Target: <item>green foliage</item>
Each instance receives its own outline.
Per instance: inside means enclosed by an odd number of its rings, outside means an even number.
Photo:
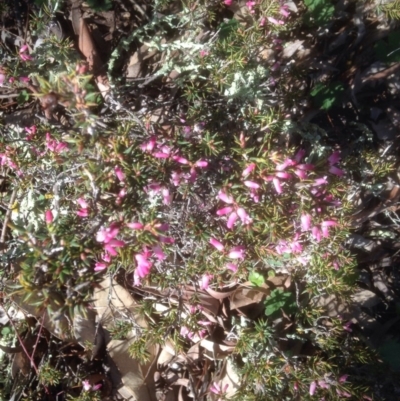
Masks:
[[[265,282],[264,276],[261,274],[255,271],[251,271],[249,274],[248,278],[251,283],[256,286],[260,286],[264,284]]]
[[[400,20],[400,0],[394,0],[394,1],[383,4],[378,7],[378,10],[384,13],[388,19]]]
[[[344,88],[342,84],[338,82],[327,85],[320,83],[316,84],[314,88],[311,92],[311,95],[314,99],[315,105],[323,110],[329,110],[333,105],[337,105],[341,100],[341,96],[344,90]]]
[[[274,289],[265,301],[265,315],[274,318],[281,312],[281,309],[287,314],[289,315],[295,312],[297,308],[297,306],[292,292],[286,291],[282,289]]]
[[[112,0],[86,0],[87,3],[92,10],[97,11],[107,11],[111,9],[113,5]]]
[[[396,31],[390,33],[387,38],[388,39],[383,39],[377,42],[374,46],[375,54],[378,60],[389,63],[392,62],[396,62],[400,61],[400,45],[399,47],[400,39],[400,31]]]
[[[335,12],[335,8],[332,4],[331,0],[304,0],[304,2],[307,7],[308,11],[304,17],[307,23],[313,26],[318,26],[326,24],[331,20]]]

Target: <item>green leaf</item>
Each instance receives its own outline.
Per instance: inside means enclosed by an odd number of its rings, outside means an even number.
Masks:
[[[340,101],[342,93],[345,90],[342,84],[338,82],[334,83],[327,85],[320,83],[318,83],[310,93],[313,98],[314,96],[314,101],[316,106],[323,110],[327,110]]]
[[[251,283],[256,286],[260,286],[264,284],[265,282],[263,275],[257,272],[253,271],[251,271],[248,278]]]
[[[293,314],[296,309],[296,304],[292,292],[286,292],[281,289],[276,289],[271,292],[269,297],[265,301],[265,312],[266,316],[276,317],[279,313],[282,308],[286,314]]]
[[[334,14],[335,10],[334,6],[332,5],[330,0],[303,0],[309,11],[305,14],[305,22],[309,25],[320,25],[328,23],[332,18]]]
[[[400,31],[396,31],[389,34],[386,40],[381,40],[375,44],[374,48],[376,57],[379,61],[386,62],[396,62],[400,61]]]

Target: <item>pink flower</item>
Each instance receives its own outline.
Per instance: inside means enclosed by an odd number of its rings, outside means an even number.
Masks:
[[[135,230],[140,230],[144,228],[144,225],[142,223],[138,222],[130,222],[132,223],[127,223],[127,226],[132,229]]]
[[[224,191],[220,190],[218,194],[218,198],[224,202],[230,204],[232,204],[234,202],[233,198],[225,193]]]
[[[230,6],[232,5],[232,0],[224,0],[224,4],[229,7]]]
[[[228,218],[227,223],[227,227],[228,229],[232,229],[234,225],[238,218],[238,216],[236,212],[234,212],[236,211],[232,212]]]
[[[251,223],[252,221],[252,220],[247,213],[243,208],[238,208],[236,212],[240,219],[241,219],[242,223],[246,225]]]
[[[309,393],[312,397],[315,393],[317,386],[317,385],[316,381],[314,381],[310,384]]]
[[[25,127],[25,130],[28,132],[29,136],[28,134],[26,138],[28,141],[32,140],[36,133],[37,129],[35,125],[34,125],[30,127]]]
[[[331,164],[331,165],[336,163],[340,161],[341,159],[340,152],[338,151],[334,151],[336,152],[333,152],[331,156],[328,159],[329,164]]]
[[[318,380],[318,386],[325,389],[329,389],[330,387],[330,385],[323,380]]]
[[[316,167],[312,164],[299,164],[295,167],[301,170],[309,171],[313,171],[315,168]]]
[[[171,204],[172,200],[172,196],[170,194],[169,190],[165,188],[165,189],[162,190],[163,202],[166,206],[167,205]]]
[[[218,250],[222,252],[224,249],[224,245],[220,242],[217,240],[213,238],[210,238],[210,241],[209,241],[212,246],[213,246]]]
[[[108,264],[104,262],[97,262],[96,261],[94,270],[97,271],[101,271],[107,268],[108,268]]]
[[[229,270],[230,270],[235,273],[236,271],[237,273],[238,267],[236,264],[230,262],[226,264],[226,268]]]
[[[20,58],[24,61],[28,61],[33,59],[32,58],[28,53],[29,49],[28,45],[24,44],[26,45],[21,46],[20,50],[19,51]]]
[[[244,257],[245,247],[241,246],[236,246],[231,249],[228,255],[229,258],[234,259],[244,259]]]
[[[280,194],[283,192],[281,184],[278,178],[274,177],[272,181],[273,181],[274,186],[277,193]]]
[[[173,160],[174,160],[179,163],[182,164],[189,164],[189,161],[186,159],[180,156],[173,156]]]
[[[82,383],[84,391],[88,391],[90,390],[92,386],[90,384],[88,380],[84,380]]]
[[[299,149],[295,156],[294,157],[295,161],[298,163],[302,160],[305,155],[306,151],[303,149]]]
[[[166,259],[166,256],[162,249],[159,245],[156,245],[152,247],[152,249],[156,258],[161,261]]]
[[[264,26],[266,21],[266,18],[264,17],[262,17],[260,21],[260,26]]]
[[[245,181],[244,180],[244,185],[249,188],[253,189],[257,189],[261,187],[260,186],[258,183],[251,181],[247,181],[249,180]]]
[[[169,158],[169,154],[161,152],[157,152],[153,153],[153,156],[160,159],[165,159]]]
[[[284,23],[284,21],[275,19],[276,18],[271,17],[267,17],[268,21],[275,25],[283,25]]]
[[[119,231],[119,229],[116,223],[112,223],[108,228],[101,228],[97,234],[95,239],[99,242],[103,242],[106,244],[108,243],[118,235]]]
[[[125,246],[125,242],[120,240],[115,239],[111,239],[111,240],[106,243],[105,242],[104,249],[109,255],[113,256],[117,256],[118,252],[114,249],[117,248]]]
[[[179,186],[181,181],[181,178],[182,174],[175,171],[171,173],[171,180],[174,186]]]
[[[299,178],[303,180],[307,178],[307,174],[304,170],[298,169],[297,168],[294,172]]]
[[[140,145],[140,149],[143,151],[152,152],[156,144],[156,137],[154,136],[152,136],[148,142],[145,142]]]
[[[278,172],[274,175],[277,177],[283,179],[289,179],[291,178],[291,174],[286,172]]]
[[[115,166],[114,170],[117,177],[119,181],[124,182],[125,178],[125,175],[121,168],[119,166]]]
[[[19,78],[20,82],[27,83],[30,81],[30,78],[26,76],[20,76]]]
[[[166,236],[159,235],[158,238],[158,239],[161,243],[172,244],[175,242],[174,238],[170,237],[166,237]]]
[[[0,85],[1,87],[4,83],[6,78],[5,74],[1,73],[0,74]]]
[[[301,217],[301,225],[302,231],[308,231],[310,229],[311,225],[311,216],[308,214],[303,214]]]
[[[328,221],[323,221],[321,224],[322,227],[331,227],[336,226],[339,224],[336,221],[332,220],[326,220]]]
[[[196,166],[200,168],[204,168],[208,166],[208,162],[204,160],[198,160],[195,164]]]
[[[344,176],[344,174],[345,174],[343,170],[337,167],[332,165],[331,167],[330,165],[329,171],[330,173],[340,177]]]
[[[216,214],[219,216],[222,216],[227,214],[231,212],[234,209],[231,207],[227,207],[217,210]]]
[[[289,17],[290,14],[288,10],[287,11],[287,6],[284,6],[280,7],[280,14],[284,16],[285,18]]]
[[[210,386],[209,391],[215,394],[219,395],[223,395],[227,390],[229,386],[228,382],[222,389],[221,386],[216,382],[212,382],[214,383]]]
[[[88,209],[89,206],[86,200],[85,199],[80,197],[80,198],[77,199],[77,203],[84,209]]]
[[[51,210],[46,210],[45,213],[45,221],[47,225],[48,223],[48,225],[52,223],[54,219],[53,214]]]
[[[339,383],[343,383],[346,382],[349,375],[347,374],[342,375],[339,379],[338,378]]]
[[[314,182],[313,186],[317,186],[324,185],[328,183],[326,175],[325,177],[318,178],[314,180]]]
[[[200,289],[204,290],[208,289],[210,280],[213,278],[213,275],[208,274],[204,274],[201,279]]]
[[[142,254],[136,254],[135,257],[137,264],[136,272],[139,277],[142,278],[148,275],[152,266],[152,263],[147,259],[146,255]]]
[[[89,215],[89,210],[87,209],[82,208],[82,209],[79,210],[75,213],[80,217],[88,217]]]
[[[256,165],[255,163],[251,163],[243,170],[242,175],[244,177],[246,177],[248,175],[255,169]]]
[[[311,232],[314,239],[318,242],[320,242],[320,241],[322,237],[321,238],[321,233],[320,229],[316,226],[313,227]]]

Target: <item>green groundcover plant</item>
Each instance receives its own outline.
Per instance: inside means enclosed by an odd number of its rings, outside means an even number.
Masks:
[[[374,165],[378,173],[369,179],[381,180],[392,165],[370,156],[361,147],[356,157],[365,161],[360,165],[350,158],[343,161],[341,149],[328,144],[322,130],[312,125],[295,125],[285,115],[285,72],[275,62],[261,57],[257,51],[264,46],[281,46],[280,33],[289,30],[294,20],[288,7],[274,1],[246,2],[248,22],[218,17],[232,2],[183,4],[177,18],[165,12],[166,5],[154,5],[165,13],[137,30],[113,53],[109,71],[112,91],[106,102],[97,95],[93,79],[69,42],[49,37],[36,49],[25,44],[3,59],[1,82],[20,94],[19,104],[34,100],[28,84],[36,84],[38,99],[57,93],[71,123],[65,126],[44,118],[32,126],[20,127],[1,123],[0,161],[8,185],[3,195],[3,218],[8,228],[2,255],[3,275],[8,284],[7,293],[23,295],[24,301],[46,310],[55,318],[85,313],[95,288],[104,276],[123,273],[132,288],[149,287],[177,289],[190,285],[200,291],[224,291],[228,286],[250,282],[254,289],[262,288],[269,279],[284,276],[291,280],[275,289],[261,302],[262,311],[254,318],[232,314],[231,332],[222,336],[236,343],[231,357],[240,378],[236,399],[336,399],[350,397],[371,399],[361,376],[354,375],[357,365],[372,363],[375,357],[351,332],[351,324],[341,316],[327,316],[312,300],[331,295],[346,302],[356,279],[355,262],[345,247],[352,207],[348,195],[360,185],[353,179],[358,168],[362,177]],[[140,83],[127,84],[116,78],[113,69],[116,61],[133,40],[145,43],[165,55],[165,61],[156,73],[161,79],[175,70],[180,74],[175,83],[178,106],[170,107],[167,123],[154,122],[151,103],[140,113],[122,106],[122,92]],[[171,338],[184,352],[197,339],[209,336],[208,326],[218,324],[202,316],[201,304],[193,298],[191,314],[182,315],[178,305],[155,321],[148,318],[149,327],[130,350],[134,357],[145,359],[145,348],[150,340],[157,344]],[[43,364],[39,381],[44,386],[64,379]],[[80,400],[96,399],[96,389],[82,379]],[[227,389],[213,382],[207,392],[224,400]],[[200,42],[195,38],[206,27],[215,29]],[[146,316],[153,316],[156,311],[145,302]],[[111,105],[105,114],[99,113],[104,101]],[[296,344],[309,351],[295,352]],[[6,269],[11,264],[18,264],[18,269]],[[167,25],[169,41],[163,40]]]

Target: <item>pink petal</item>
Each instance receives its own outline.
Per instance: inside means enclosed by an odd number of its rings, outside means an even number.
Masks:
[[[249,188],[253,189],[257,189],[261,186],[257,183],[252,181],[247,181],[249,180],[245,181],[244,180],[244,185]]]
[[[339,224],[336,221],[332,220],[326,220],[328,221],[323,221],[321,224],[322,227],[329,227],[336,226]]]
[[[345,174],[343,170],[337,167],[332,165],[329,169],[329,171],[330,173],[340,177],[344,176],[344,174]]]
[[[349,375],[347,374],[345,374],[341,376],[338,381],[340,382],[338,383],[342,383],[346,382]]]
[[[219,216],[222,216],[227,214],[231,212],[234,209],[231,207],[227,207],[217,210],[216,214]]]
[[[273,178],[273,180],[272,180],[276,191],[279,195],[280,194],[283,192],[281,185],[281,184],[278,178]]]
[[[291,174],[286,172],[277,172],[275,175],[276,177],[284,179],[289,179],[291,178]]]
[[[157,259],[161,261],[166,259],[166,256],[162,249],[159,245],[156,245],[152,247],[153,252]]]
[[[340,152],[338,151],[334,151],[336,152],[333,152],[331,156],[328,159],[329,164],[331,164],[331,165],[336,163],[340,161],[341,159]]]
[[[280,7],[280,14],[284,16],[285,18],[289,17],[290,13],[289,12],[286,8],[287,7],[284,6]]]
[[[83,198],[79,198],[78,197],[77,202],[81,208],[86,209],[90,206],[88,205],[87,201]]]
[[[233,198],[225,193],[224,191],[220,190],[218,194],[218,198],[224,202],[230,204],[234,203],[233,202]]]
[[[109,264],[101,262],[97,262],[96,261],[94,270],[97,271],[101,271],[107,268]]]
[[[243,246],[237,246],[233,248],[232,248],[229,253],[228,256],[229,258],[234,259],[244,259],[244,255],[245,249]]]
[[[173,156],[173,160],[174,160],[179,163],[182,164],[189,164],[189,161],[186,159],[180,156]]]
[[[301,170],[309,171],[313,171],[315,168],[316,167],[312,164],[300,164],[295,167]]]
[[[237,214],[241,220],[243,224],[249,224],[253,221],[252,220],[247,213],[243,208],[238,208],[237,210]]]
[[[322,178],[318,178],[314,180],[314,182],[313,186],[317,186],[324,185],[328,183],[327,178],[328,177],[320,177]]]
[[[236,212],[235,211],[231,213],[227,221],[227,228],[231,230],[237,220],[238,218],[238,216]]]
[[[76,212],[79,217],[88,217],[89,215],[89,210],[87,209],[81,209]]]
[[[306,151],[303,149],[299,149],[294,158],[297,163],[298,163],[302,160],[305,155]]]
[[[224,0],[224,4],[227,6],[231,6],[232,4],[232,0]]]
[[[168,189],[164,189],[162,190],[163,202],[166,206],[167,205],[171,204],[172,200],[172,195],[171,197],[170,193]]]
[[[132,223],[127,223],[127,226],[132,229],[135,230],[140,230],[144,228],[144,225],[142,223],[138,222],[130,222]]]
[[[244,170],[243,169],[242,176],[244,176],[244,177],[248,175],[255,169],[256,165],[255,163],[253,163],[249,164]]]
[[[321,238],[321,233],[320,229],[316,226],[315,225],[312,229],[312,235],[317,242],[320,242]]]
[[[301,217],[301,225],[302,231],[308,231],[310,229],[311,225],[311,216],[308,214],[303,214]]]
[[[174,238],[170,237],[163,236],[159,235],[158,238],[159,241],[163,243],[169,244],[173,244],[175,242]]]
[[[210,244],[214,246],[217,250],[222,251],[224,250],[224,245],[220,242],[217,240],[213,238],[210,238]]]
[[[160,159],[165,159],[169,158],[169,154],[168,154],[161,152],[156,152],[152,154],[154,155],[153,156]]]
[[[202,168],[204,168],[208,166],[208,162],[204,160],[200,160],[196,162],[196,166]]]
[[[46,212],[45,210],[45,220],[46,224],[51,224],[53,222],[54,218],[53,214],[51,210],[47,210]]]
[[[312,397],[315,393],[317,385],[316,381],[314,381],[310,384],[309,393]]]
[[[125,179],[125,175],[122,170],[119,166],[115,166],[114,171],[116,175],[119,180],[119,181],[123,182]]]
[[[297,168],[294,172],[299,178],[303,180],[307,178],[307,173],[305,171],[298,169]]]
[[[204,274],[201,279],[201,282],[200,289],[204,290],[208,289],[209,285],[209,280],[213,278],[213,275],[208,274]]]
[[[238,268],[239,267],[235,264],[230,262],[226,264],[226,268],[232,271],[233,272],[237,272]]]

